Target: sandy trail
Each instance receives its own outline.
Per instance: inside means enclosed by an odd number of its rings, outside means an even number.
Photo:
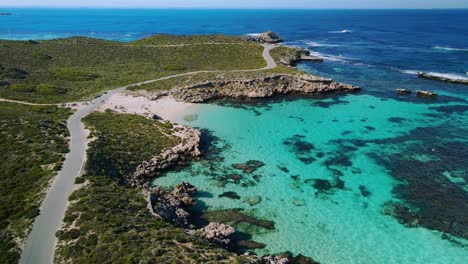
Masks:
[[[115,100],[121,100],[123,105],[125,97],[119,94],[131,86],[137,86],[177,77],[191,75],[199,73],[226,72],[215,70],[213,71],[200,71],[184,73],[141,82],[114,89],[92,100],[87,104],[82,104],[73,115],[71,115],[67,122],[67,127],[70,132],[70,152],[66,155],[64,163],[61,170],[55,178],[42,204],[40,215],[36,218],[26,243],[21,255],[20,263],[33,264],[48,264],[53,263],[53,258],[57,241],[55,234],[62,227],[62,220],[64,216],[68,202],[68,198],[74,190],[74,182],[76,178],[80,176],[86,161],[86,152],[88,141],[88,132],[81,120],[86,116],[100,108],[100,109],[111,108],[115,106]],[[174,100],[169,98],[161,99],[152,103],[146,99],[137,98],[135,103],[127,105],[129,111],[145,113],[145,108],[150,109],[162,117],[171,120],[188,108],[193,107],[189,104],[179,103]],[[232,70],[227,72],[250,72],[275,68],[276,64],[270,54],[270,50],[277,46],[272,44],[263,44],[264,49],[263,56],[268,65],[260,69],[238,70]],[[56,105],[54,104],[37,104],[4,99],[0,100],[31,105]],[[112,98],[112,103],[106,103]]]

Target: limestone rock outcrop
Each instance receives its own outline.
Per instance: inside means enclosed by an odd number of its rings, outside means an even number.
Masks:
[[[230,239],[228,237],[233,234],[235,230],[233,227],[226,225],[222,223],[212,222],[211,221],[208,225],[203,228],[199,229],[199,230],[202,234],[204,236],[209,240],[219,244],[227,245],[230,243]]]
[[[429,91],[421,90],[417,90],[416,93],[417,96],[422,97],[437,97],[438,95],[437,93]]]
[[[339,91],[352,92],[359,91],[360,87],[336,82],[330,79],[310,75],[272,74],[267,76],[250,79],[226,80],[209,81],[185,87],[176,87],[170,91],[170,95],[180,102],[201,103],[219,99],[231,99],[246,100],[270,97],[276,95],[282,95],[294,93],[297,94],[315,94]]]
[[[180,138],[181,143],[171,148],[165,150],[159,155],[151,159],[152,160],[142,162],[136,169],[134,173],[130,177],[129,182],[134,186],[144,186],[149,184],[149,179],[158,175],[173,166],[178,165],[185,165],[187,161],[200,155],[199,145],[201,134],[199,130],[185,125],[176,125],[174,128],[174,135]]]
[[[466,84],[468,84],[468,78],[452,78],[436,75],[429,73],[419,72],[417,73],[418,77],[426,79],[435,80],[451,83]]]
[[[272,31],[268,31],[264,32],[255,36],[250,35],[248,36],[244,36],[243,39],[247,41],[250,41],[264,43],[271,43],[271,44],[283,42],[283,41],[277,34]]]
[[[177,226],[188,228],[193,228],[193,226],[188,222],[189,214],[185,209],[195,204],[195,200],[191,196],[198,191],[194,186],[188,183],[183,182],[175,187],[172,191],[163,190],[159,187],[153,188],[150,192],[151,194],[150,199],[153,210],[153,212],[161,217]]]

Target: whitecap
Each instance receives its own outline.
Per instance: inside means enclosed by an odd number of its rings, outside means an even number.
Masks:
[[[352,31],[350,30],[344,29],[346,30],[334,31],[328,31],[328,33],[337,34],[341,34],[352,33]]]
[[[304,43],[310,47],[337,47],[341,45],[331,44],[322,43],[311,41],[304,41]]]
[[[468,80],[468,77],[458,74],[452,73],[448,73],[430,72],[426,72],[426,73],[434,76],[446,78],[453,79],[457,79]],[[420,72],[424,72],[425,71],[411,70],[399,70],[403,73],[414,75],[416,75]]]
[[[468,80],[468,78],[465,76],[457,74],[451,73],[446,73],[432,72],[428,72],[428,74],[439,77],[447,78],[452,79],[457,79]]]
[[[416,75],[421,71],[413,70],[398,70],[401,71],[403,73],[414,75]]]
[[[246,36],[258,37],[263,33],[250,33],[245,35],[248,35]]]
[[[435,46],[433,47],[432,48],[432,49],[448,51],[455,51],[468,52],[468,49],[464,48],[457,48],[449,47],[439,46]]]
[[[322,58],[325,60],[333,61],[338,62],[349,62],[350,58],[343,56],[340,55],[336,55],[326,54],[314,51],[309,50],[311,56],[314,56]]]

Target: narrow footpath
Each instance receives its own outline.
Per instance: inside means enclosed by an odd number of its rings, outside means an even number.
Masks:
[[[55,234],[61,227],[63,218],[68,204],[67,200],[73,191],[75,179],[81,175],[86,159],[86,152],[88,141],[88,132],[81,120],[94,111],[108,100],[113,95],[122,92],[129,87],[141,85],[182,76],[191,75],[199,73],[224,72],[225,71],[202,71],[183,73],[129,85],[112,90],[95,99],[75,112],[67,121],[67,128],[69,129],[71,137],[70,146],[70,152],[66,155],[64,163],[61,170],[55,178],[42,204],[40,215],[36,218],[24,248],[21,255],[20,263],[25,264],[48,264],[53,263],[53,257],[57,241]],[[228,72],[250,72],[262,70],[272,69],[277,66],[270,54],[270,50],[276,47],[276,45],[268,44],[264,44],[263,57],[267,63],[266,67],[260,69],[240,70],[233,70]],[[6,99],[0,99],[0,101],[7,101],[35,105],[37,104],[8,100]]]

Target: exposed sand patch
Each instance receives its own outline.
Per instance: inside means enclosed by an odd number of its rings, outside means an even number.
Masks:
[[[191,103],[178,102],[174,98],[167,96],[154,101],[149,99],[148,97],[136,95],[131,95],[123,93],[118,93],[109,98],[109,99],[106,103],[99,107],[99,111],[103,111],[107,109],[110,109],[118,112],[143,115],[150,117],[157,115],[163,119],[175,122],[180,119],[183,115],[188,113],[196,107],[196,105]]]

